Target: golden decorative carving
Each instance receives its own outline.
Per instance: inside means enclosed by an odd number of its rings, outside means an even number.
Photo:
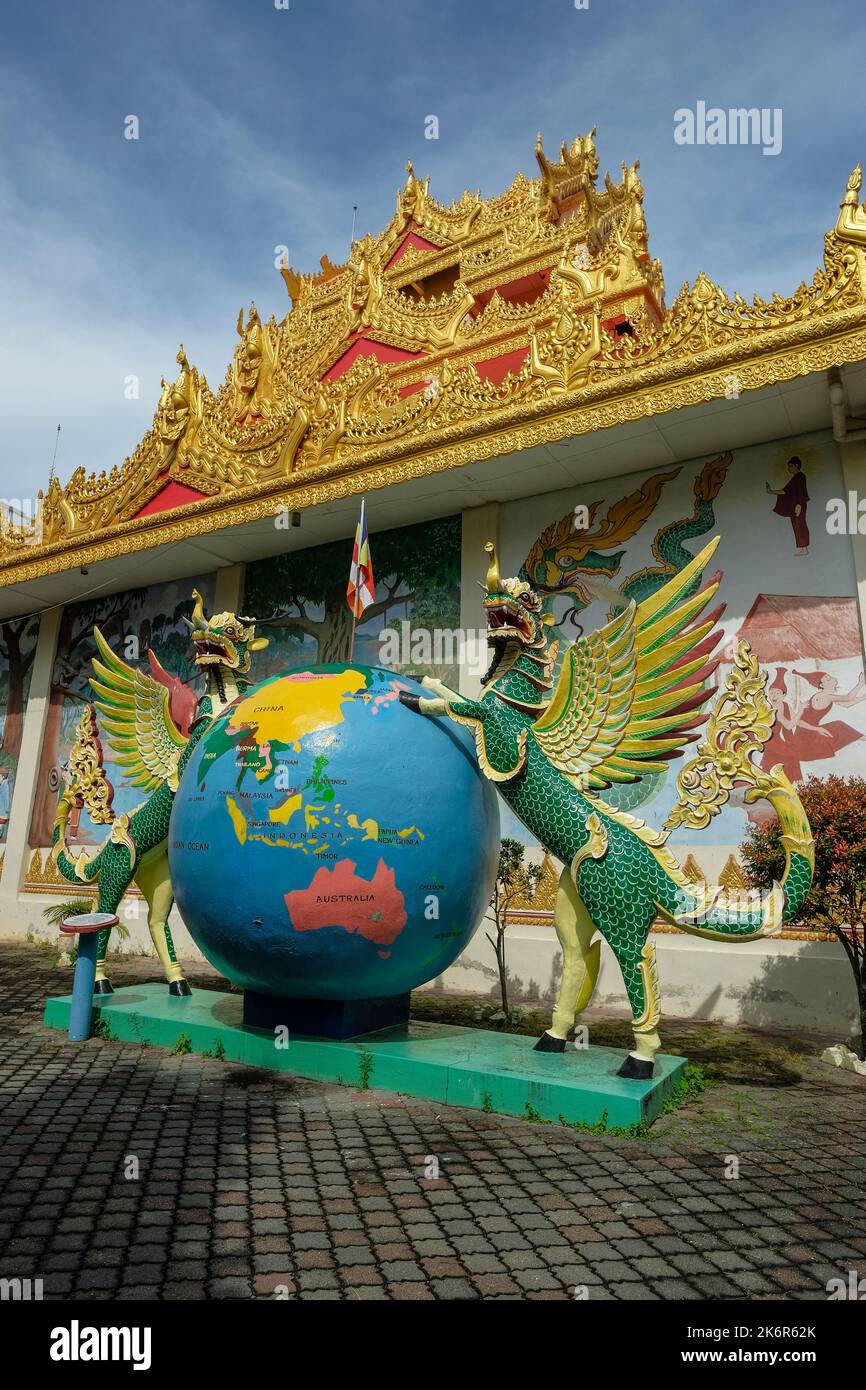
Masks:
[[[581,864],[588,859],[599,860],[607,854],[609,846],[609,840],[607,832],[598,814],[593,811],[586,818],[585,825],[588,832],[588,839],[572,858],[570,866],[570,872],[574,883],[578,883],[578,874]]]
[[[347,263],[304,276],[282,266],[293,306],[282,322],[262,321],[254,305],[236,324],[239,340],[222,387],[215,395],[181,348],[175,382],[163,383],[152,427],[126,463],[97,476],[78,469],[65,487],[52,480],[33,525],[0,525],[0,582],[8,584],[272,515],[279,507],[295,510],[724,396],[726,375],[735,370],[742,393],[866,357],[866,210],[858,205],[860,171],[851,176],[835,229],[825,239],[823,268],[791,295],[752,300],[728,296],[703,273],[665,309],[661,266],[650,258],[637,163],[599,184],[593,133],[563,148],[554,163],[538,148],[539,180],[518,175],[506,192],[486,201],[467,191],[451,206],[440,205],[410,167],[389,227],[354,244]],[[336,379],[325,379],[362,329],[398,352],[396,361],[361,359]],[[139,513],[173,479],[201,496],[169,512]],[[508,354],[523,362],[498,383],[475,366]],[[411,249],[393,260],[413,230],[436,250]],[[424,279],[434,291],[419,298],[403,289]],[[626,318],[626,332],[605,326]]]
[[[251,417],[261,417],[269,414],[273,375],[279,355],[280,332],[273,317],[263,326],[255,304],[251,304],[246,326],[243,321],[243,310],[238,311],[237,332],[241,341],[235,351],[231,371],[235,393],[232,408],[234,419],[241,424]]]
[[[697,754],[677,775],[678,800],[665,822],[666,827],[684,826],[702,830],[727,801],[735,782],[746,785],[745,802],[751,804],[760,799],[769,801],[786,830],[779,838],[786,857],[786,874],[795,853],[806,858],[814,869],[814,841],[803,807],[780,763],[765,772],[753,759],[770,737],[776,716],[766,697],[767,672],[763,674],[747,642],[739,641],[736,658],[707,723],[706,736],[699,744]],[[772,887],[772,910],[781,931],[784,894],[778,881]]]
[[[407,175],[405,186],[397,195],[397,207],[398,213],[408,220],[423,222],[426,203],[429,190],[429,176],[423,182],[417,179],[414,173],[414,169],[411,161],[407,161],[406,167]]]
[[[355,244],[350,262],[350,279],[348,299],[349,311],[348,333],[352,333],[363,327],[373,325],[375,318],[376,310],[383,291],[382,270],[372,238],[368,233],[361,242]]]
[[[31,857],[23,886],[23,892],[56,894],[60,892],[71,897],[81,894],[84,898],[93,896],[93,884],[86,888],[82,885],[71,883],[60,875],[50,850],[45,850],[44,863],[42,851],[35,849]]]
[[[731,853],[718,877],[718,884],[728,892],[739,892],[747,890],[749,886],[748,881],[742,868],[733,853]],[[682,871],[687,881],[692,884],[708,886],[708,877],[691,851],[682,865]]]
[[[636,1034],[653,1032],[657,1027],[660,1017],[660,988],[657,964],[655,943],[648,939],[643,945],[639,967],[645,994],[645,1008],[642,1014],[633,1020],[633,1026]]]
[[[748,889],[749,884],[743,869],[732,852],[728,858],[719,876],[719,884],[728,891],[744,891]]]
[[[689,883],[696,884],[706,884],[708,881],[706,875],[698,863],[693,853],[690,852],[682,865],[682,872]]]
[[[554,324],[540,333],[533,332],[531,336],[531,362],[533,374],[543,380],[552,392],[567,392],[587,379],[587,369],[601,349],[601,301],[596,299],[589,314],[580,313],[572,287],[564,280],[559,280],[560,296],[560,311]]]
[[[753,759],[770,737],[775,716],[766,696],[767,673],[761,671],[756,657],[747,643],[741,640],[738,645],[736,657],[722,693],[709,716],[705,737],[699,745],[697,755],[682,768],[677,777],[678,800],[664,824],[668,827],[686,826],[696,830],[704,829],[727,801],[735,782],[745,782],[751,789],[775,786],[774,779],[755,764]]]
[[[837,220],[835,230],[836,236],[841,240],[851,242],[858,246],[866,246],[866,204],[859,206],[859,196],[862,180],[862,167],[858,164],[849,177]]]
[[[561,146],[559,163],[551,164],[544,154],[541,132],[537,136],[535,154],[541,174],[539,200],[545,216],[552,222],[559,217],[566,199],[585,189],[587,185],[594,186],[598,168],[594,139],[596,132],[594,127],[586,137],[577,136],[569,148],[564,141]]]
[[[105,776],[102,759],[102,751],[94,705],[88,702],[76,728],[74,741],[69,756],[69,771],[71,778],[83,799],[83,805],[94,824],[112,824],[115,816],[112,807],[113,787]]]
[[[454,344],[465,318],[476,302],[474,297],[463,282],[458,279],[452,289],[438,297],[424,301],[413,301],[391,285],[383,286],[373,308],[373,325],[377,341],[411,348],[436,351],[450,347]]]
[[[129,827],[132,813],[122,813],[114,822],[109,838],[112,843],[120,844],[126,846],[130,859],[130,870],[135,869],[137,857],[137,847],[131,835]],[[176,791],[176,784],[172,789]]]
[[[155,416],[154,426],[161,448],[160,463],[167,465],[181,448],[188,450],[193,444],[203,416],[202,390],[207,386],[197,369],[190,367],[182,343],[175,358],[180,368],[179,376],[171,386],[162,378],[162,392]]]
[[[514,895],[505,914],[509,924],[553,925],[553,918],[555,902],[561,871],[549,854],[545,853],[541,865],[541,872],[533,892],[527,879],[527,891],[523,893],[519,892]]]
[[[412,161],[406,163],[407,179],[403,189],[397,194],[397,216],[400,220],[425,227],[434,239],[444,237],[452,244],[461,242],[467,237],[482,206],[480,194],[476,194],[474,200],[466,191],[460,204],[454,205],[450,211],[450,215],[429,197],[429,175],[423,182],[415,176]]]

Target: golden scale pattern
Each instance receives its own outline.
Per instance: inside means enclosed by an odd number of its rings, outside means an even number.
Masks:
[[[53,479],[30,526],[0,514],[0,583],[10,583],[273,515],[282,507],[298,509],[718,397],[735,371],[742,392],[866,357],[866,206],[860,206],[860,166],[850,176],[835,226],[825,239],[823,268],[788,297],[733,299],[702,273],[666,307],[661,264],[650,256],[638,163],[599,183],[593,130],[549,159],[537,140],[538,179],[518,175],[507,191],[487,201],[468,191],[449,207],[438,203],[410,166],[389,227],[353,243],[347,262],[307,276],[282,267],[292,307],[282,320],[262,320],[254,304],[237,318],[237,344],[223,384],[216,395],[180,346],[174,382],[163,381],[152,427],[125,463],[97,475],[78,468],[65,487]],[[364,335],[417,356],[386,365],[362,356],[337,380],[323,380],[363,329]],[[137,516],[171,478],[200,492],[202,499],[157,515]],[[525,363],[496,385],[475,370],[475,363],[525,352]],[[439,250],[412,245],[395,261],[410,232]],[[498,293],[517,282],[534,287],[537,295]],[[632,330],[619,336],[609,325],[623,318]]]

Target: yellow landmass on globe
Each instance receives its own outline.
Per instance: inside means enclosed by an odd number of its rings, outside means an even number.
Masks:
[[[367,818],[361,821],[355,813],[349,813],[348,818],[348,823],[351,828],[364,831],[364,840],[370,840],[377,841],[379,837],[379,829],[378,822],[372,818]]]
[[[260,748],[273,740],[285,744],[296,743],[309,734],[343,722],[342,702],[353,697],[365,686],[366,678],[363,672],[349,669],[335,674],[295,674],[266,685],[234,707],[229,728],[233,733],[251,729]]]
[[[246,820],[241,810],[230,795],[226,797],[226,803],[229,814],[231,818],[234,830],[240,845],[244,845],[247,838],[248,828]]]
[[[333,825],[335,829],[344,829],[339,818],[316,815],[325,808],[316,804],[303,806],[306,837],[293,840],[274,838],[264,834],[251,832],[243,812],[231,795],[226,795],[226,804],[238,842],[243,846],[248,840],[262,842],[272,846],[299,849],[304,853],[323,854],[333,842],[326,839],[320,845],[317,839],[311,837],[311,833],[319,823]],[[281,807],[268,811],[270,823],[288,825],[295,813],[302,808],[303,798],[300,792],[288,797]],[[379,822],[371,817],[361,819],[351,811],[346,817],[346,823],[351,830],[363,832],[362,839],[366,841],[379,841]],[[415,833],[422,841],[425,835],[419,827],[411,826],[397,830],[398,837],[405,839]],[[346,840],[354,838],[347,834]]]
[[[299,792],[288,797],[280,808],[269,810],[269,818],[272,822],[286,824],[300,807],[302,803],[302,794]]]

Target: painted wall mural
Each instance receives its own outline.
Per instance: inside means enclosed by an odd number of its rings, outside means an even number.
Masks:
[[[214,576],[204,576],[157,585],[147,589],[129,590],[66,607],[62,615],[29,835],[31,848],[51,845],[59,787],[58,768],[68,757],[84,705],[92,696],[89,685],[92,659],[98,654],[91,632],[96,624],[110,645],[132,665],[147,666],[147,650],[151,647],[162,666],[199,692],[200,680],[193,659],[188,629],[181,619],[192,612],[191,590],[198,587],[208,608],[213,606]],[[115,788],[114,813],[131,812],[143,799],[141,789],[128,786],[107,745],[103,751],[106,773]],[[75,821],[71,821],[67,840],[72,844],[101,844],[105,836],[105,826],[94,826],[85,810]]]
[[[23,718],[27,700],[39,629],[39,619],[26,617],[0,623],[0,844],[5,843],[23,730]]]
[[[859,614],[856,598],[760,594],[738,632],[749,642],[763,664],[776,669],[767,693],[776,713],[776,724],[770,741],[763,750],[763,767],[780,761],[792,782],[803,778],[805,765],[829,761],[863,739],[863,734],[840,713],[866,702],[866,678],[862,670]]]
[[[520,573],[546,594],[545,607],[554,615],[557,635],[567,644],[611,617],[623,596],[639,600],[660,586],[715,533],[722,539],[713,564],[725,572],[718,597],[726,606],[718,617],[727,639],[716,679],[721,686],[728,674],[738,638],[746,638],[770,676],[769,693],[778,721],[760,762],[766,769],[780,761],[791,781],[832,772],[866,775],[866,679],[850,537],[830,533],[825,524],[830,502],[846,496],[837,446],[828,435],[811,435],[596,483],[504,506],[502,527],[503,571]],[[670,844],[692,846],[706,870],[715,875],[744,837],[748,818],[767,814],[766,808],[746,808],[737,792],[714,823],[713,844],[691,839],[687,829],[674,831]],[[626,787],[613,799],[620,808],[664,818],[675,801],[676,763],[668,771],[639,789]],[[517,822],[503,810],[503,832],[532,843]]]
[[[457,678],[459,655],[454,639],[460,622],[461,521],[459,516],[376,532],[374,503],[367,510],[376,599],[358,621],[354,639],[354,660],[367,665],[384,665],[402,672],[418,671],[447,680]],[[346,597],[353,543],[350,538],[261,560],[247,566],[244,594],[244,611],[256,616],[271,645],[256,662],[262,677],[303,662],[338,662],[348,660],[352,637],[352,620]]]

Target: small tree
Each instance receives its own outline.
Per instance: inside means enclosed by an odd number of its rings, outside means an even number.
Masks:
[[[525,901],[533,896],[542,872],[541,865],[524,865],[525,847],[520,841],[503,837],[500,846],[500,854],[498,870],[490,905],[495,933],[495,938],[486,932],[487,938],[493,948],[496,958],[499,977],[502,1010],[508,1015],[509,1011],[507,991],[507,969],[505,953],[505,935],[507,927],[507,913],[515,900],[522,897]]]
[[[861,1061],[866,1059],[866,949],[863,942],[866,923],[866,781],[858,776],[847,779],[834,775],[824,778],[811,777],[797,787],[815,839],[815,871],[812,886],[794,922],[825,929],[841,943],[854,974],[859,1002],[860,1033],[857,1052]],[[775,819],[763,825],[751,827],[742,850],[751,887],[768,888],[781,877],[784,861],[780,823]]]

